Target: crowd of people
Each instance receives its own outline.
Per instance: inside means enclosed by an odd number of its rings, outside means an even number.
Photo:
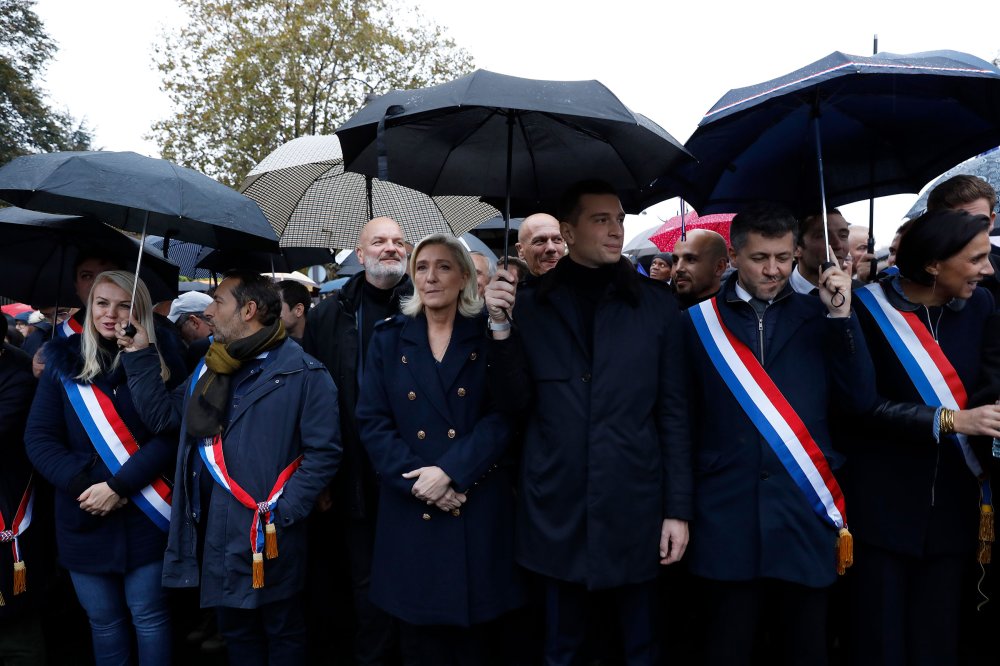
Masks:
[[[81,251],[75,276],[80,309],[41,308],[16,320],[0,355],[3,462],[0,472],[0,565],[0,663],[45,663],[46,641],[36,599],[59,562],[88,620],[96,664],[172,664],[181,659],[174,636],[202,620],[215,627],[232,665],[330,663],[331,624],[350,625],[348,663],[427,665],[616,663],[946,665],[967,661],[977,594],[992,595],[991,439],[1000,437],[1000,328],[990,237],[997,195],[985,181],[960,175],[934,189],[926,213],[904,224],[894,241],[889,267],[874,276],[866,228],[850,226],[840,211],[798,216],[765,202],[743,209],[732,221],[729,242],[711,230],[689,230],[670,252],[652,257],[647,278],[622,256],[624,211],[615,190],[601,181],[578,182],[563,195],[556,215],[532,214],[519,227],[515,256],[498,263],[443,233],[425,237],[408,253],[404,229],[391,218],[374,218],[361,230],[355,250],[364,270],[315,306],[303,285],[240,270],[228,271],[210,295],[194,292],[154,305],[143,282],[97,250]],[[349,589],[349,603],[338,599],[334,580]]]

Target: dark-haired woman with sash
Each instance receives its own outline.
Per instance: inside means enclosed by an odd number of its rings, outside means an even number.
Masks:
[[[976,436],[1000,436],[1000,407],[970,405],[968,397],[981,382],[983,330],[995,307],[992,296],[978,284],[991,273],[988,217],[943,209],[916,218],[900,241],[896,262],[900,274],[856,291],[855,305],[876,370],[876,388],[882,400],[871,421],[858,430],[848,457],[847,504],[855,540],[855,563],[851,573],[853,641],[852,663],[888,666],[908,664],[958,664],[958,619],[963,577],[969,567],[988,552],[992,520],[989,483],[968,438]]]
[[[95,661],[99,666],[134,663],[133,642],[140,665],[171,664],[171,628],[166,596],[160,582],[170,514],[170,489],[160,475],[171,472],[177,444],[176,434],[151,432],[142,422],[132,402],[116,338],[116,324],[128,322],[135,275],[121,271],[101,272],[91,289],[81,335],[51,341],[46,347],[46,366],[37,388],[24,436],[27,453],[37,471],[54,486],[56,535],[60,564],[68,570],[80,602],[87,613],[91,627]],[[136,284],[133,316],[155,337],[149,293],[141,280]],[[161,375],[170,382],[169,372],[161,360]]]

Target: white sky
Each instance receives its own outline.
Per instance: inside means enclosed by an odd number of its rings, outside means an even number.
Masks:
[[[838,50],[861,55],[871,54],[873,34],[878,34],[880,51],[903,53],[943,49],[961,50],[990,61],[1000,53],[1000,1],[974,0],[956,5],[895,0],[844,0],[819,4],[805,0],[707,0],[616,0],[612,2],[545,0],[400,0],[419,7],[424,16],[448,28],[449,34],[472,54],[478,67],[518,76],[542,79],[599,79],[634,110],[649,116],[682,142],[691,135],[702,115],[729,89],[771,79]],[[173,0],[39,0],[35,9],[60,48],[45,81],[53,104],[85,119],[95,133],[95,146],[110,150],[130,150],[158,157],[158,146],[143,139],[153,121],[169,115],[169,102],[159,88],[160,77],[152,65],[152,49],[165,27],[181,25],[185,16]],[[900,195],[876,201],[876,240],[884,246],[917,195]],[[629,236],[678,213],[676,199],[631,218],[626,227]],[[868,223],[868,201],[841,208],[851,223]]]

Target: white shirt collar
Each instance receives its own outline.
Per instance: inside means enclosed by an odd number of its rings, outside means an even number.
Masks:
[[[813,289],[816,289],[816,286],[809,282],[800,272],[801,263],[798,263],[791,273],[789,281],[792,288],[796,293],[807,295],[810,295]]]

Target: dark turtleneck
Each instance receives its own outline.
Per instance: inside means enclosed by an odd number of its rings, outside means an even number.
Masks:
[[[364,280],[362,292],[362,298],[361,313],[362,317],[361,326],[361,338],[360,343],[362,351],[362,364],[366,358],[368,343],[372,335],[374,324],[397,312],[392,305],[392,298],[395,286],[385,289],[379,288]]]
[[[594,268],[584,267],[566,256],[561,263],[566,265],[560,273],[562,280],[571,287],[581,314],[581,321],[584,328],[584,339],[588,341],[589,349],[593,349],[596,312],[598,303],[606,292],[609,285],[614,281],[617,264],[608,264]]]

